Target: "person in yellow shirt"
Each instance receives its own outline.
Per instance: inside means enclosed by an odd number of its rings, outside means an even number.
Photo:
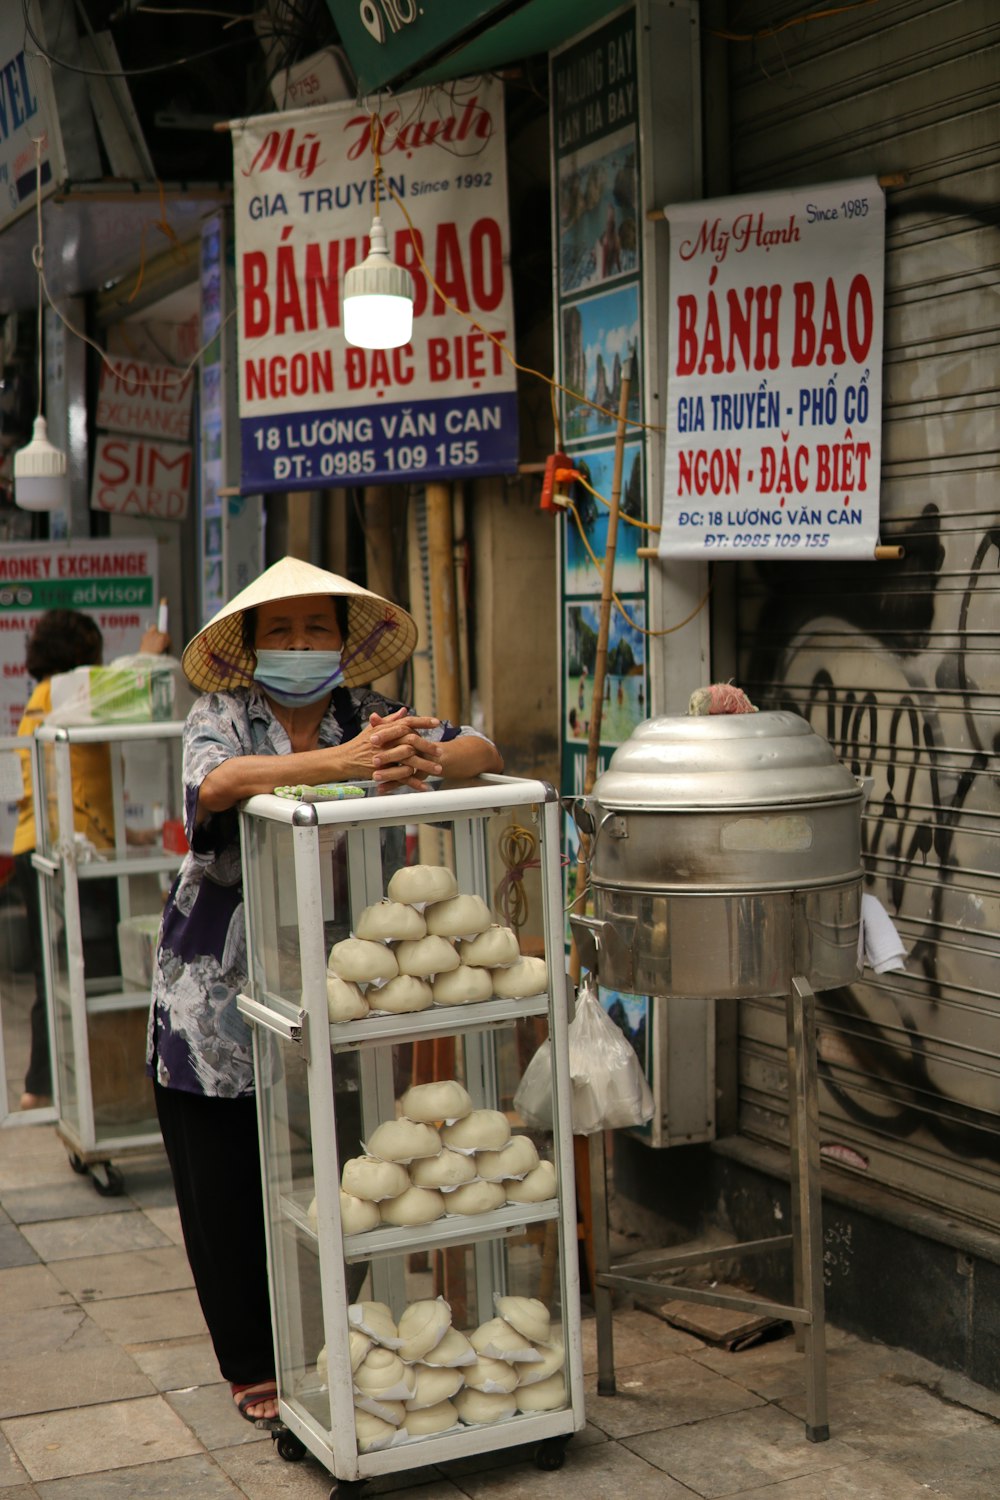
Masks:
[[[36,992],[31,1009],[31,1044],[21,1109],[41,1106],[51,1099],[51,1071],[45,997],[43,950],[37,874],[30,863],[36,840],[30,754],[27,749],[20,753],[24,791],[13,843],[15,875],[25,906]],[[88,616],[70,609],[53,609],[41,616],[29,637],[26,650],[26,672],[36,682],[18,729],[19,736],[31,736],[51,711],[51,677],[81,666],[101,664],[104,640],[96,623]],[[75,829],[99,849],[112,846],[114,839],[110,754],[108,745],[78,745],[71,750],[71,777]],[[116,897],[109,900],[104,881],[80,883],[80,909],[87,976],[104,976],[118,972]],[[159,654],[169,648],[169,638],[152,626],[143,637],[139,650]]]

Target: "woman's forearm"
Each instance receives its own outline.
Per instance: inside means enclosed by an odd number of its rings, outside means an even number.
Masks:
[[[277,786],[298,783],[313,785],[326,781],[336,781],[363,774],[363,768],[354,764],[349,743],[344,745],[282,755],[235,756],[225,761],[207,775],[199,790],[197,821],[201,822],[209,815],[227,810],[253,795],[273,792]]]
[[[437,743],[433,748],[442,767],[442,775],[450,780],[488,773],[501,773],[504,767],[503,759],[495,745],[490,741],[475,735],[461,735],[453,739]]]

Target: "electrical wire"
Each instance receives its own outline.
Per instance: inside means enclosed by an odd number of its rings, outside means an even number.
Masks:
[[[37,208],[39,243],[33,251],[33,260],[37,270],[40,288],[49,306],[69,332],[96,352],[104,365],[111,373],[115,373],[115,365],[112,358],[96,341],[80,329],[67,317],[50,292],[45,275],[41,237],[41,208],[42,198],[39,184]],[[163,386],[182,386],[192,373],[203,355],[218,338],[221,332],[236,315],[239,308],[235,307],[224,316],[215,332],[197,350],[187,366],[159,382]],[[40,156],[43,138],[32,137],[36,150],[40,174]],[[40,295],[39,302],[39,326],[41,329],[41,312],[42,300]],[[138,284],[132,295],[138,290]],[[144,385],[152,382],[140,382]]]
[[[786,30],[796,26],[803,25],[813,20],[828,19],[849,13],[854,10],[878,4],[880,0],[853,0],[853,3],[843,4],[809,12],[789,18],[780,23],[748,33],[737,33],[718,28],[707,28],[710,34],[724,40],[736,42],[752,42],[771,38]]]
[[[166,62],[130,69],[102,69],[81,66],[49,52],[33,27],[30,16],[30,0],[21,0],[22,10],[26,35],[37,49],[37,54],[52,66],[61,68],[73,73],[89,77],[114,78],[124,78],[147,76],[183,66],[223,53],[232,51],[249,43],[259,40],[259,34],[234,39],[195,53],[173,58]],[[268,32],[267,37],[279,35]]]
[[[637,623],[630,615],[618,594],[612,591],[611,598],[617,610],[633,630],[647,638],[664,636],[680,630],[698,615],[709,599],[714,583],[714,577],[711,577],[706,591],[696,607],[682,620],[671,626],[656,630],[647,629]],[[591,546],[577,508],[571,501],[567,501],[564,506],[572,514],[585,549],[594,567],[603,578],[603,564],[597,557]]]
[[[656,533],[660,532],[661,526],[655,523],[650,523],[630,516],[623,512],[619,512],[619,520],[640,529]],[[578,470],[573,470],[576,477],[574,481],[579,484],[606,507],[610,509],[611,502],[591,485]]]
[[[667,431],[664,426],[626,417],[622,418],[618,413],[591,400],[582,394],[567,387],[541,371],[520,363],[501,337],[487,329],[474,317],[451,299],[437,283],[421,251],[416,229],[404,203],[392,186],[390,181],[385,182],[388,195],[401,211],[409,229],[412,248],[417,259],[430,284],[444,304],[471,324],[489,340],[518,372],[540,379],[551,387],[598,412],[614,419],[616,423],[621,419],[630,428],[661,433]]]
[[[44,242],[42,210],[42,137],[32,138],[36,159],[36,231],[37,239],[32,251],[32,258],[38,278],[37,348],[37,380],[38,388],[36,417],[41,417],[43,409],[43,341]]]

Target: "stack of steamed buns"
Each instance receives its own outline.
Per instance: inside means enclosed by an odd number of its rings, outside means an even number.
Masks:
[[[557,1196],[554,1164],[539,1159],[535,1146],[526,1135],[512,1135],[508,1118],[499,1111],[474,1108],[467,1090],[454,1079],[412,1086],[399,1101],[403,1116],[380,1124],[365,1145],[365,1154],[343,1163],[340,1193],[341,1220],[345,1235],[364,1233],[383,1225],[402,1227],[425,1225],[445,1215],[467,1215],[491,1212],[508,1204],[536,1204]],[[316,1220],[315,1198],[309,1209],[310,1220]]]
[[[347,1022],[370,1014],[417,1012],[436,1005],[456,1006],[494,998],[520,999],[544,994],[548,984],[544,959],[521,956],[516,935],[510,928],[493,923],[490,909],[480,896],[459,893],[455,875],[444,866],[414,865],[399,869],[390,880],[385,899],[362,910],[352,936],[332,946],[326,978],[330,1021]]]
[[[358,1449],[361,1453],[448,1431],[456,1426],[495,1423],[522,1413],[556,1410],[566,1405],[567,1395],[563,1370],[565,1355],[559,1329],[552,1326],[548,1310],[539,1299],[516,1296],[496,1296],[496,1316],[466,1335],[452,1326],[452,1310],[443,1297],[411,1303],[396,1324],[386,1303],[362,1302],[348,1307],[349,1341]],[[317,1373],[322,1383],[330,1380],[326,1347],[317,1357]]]

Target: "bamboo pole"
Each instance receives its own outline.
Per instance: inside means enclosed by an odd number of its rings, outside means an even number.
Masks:
[[[905,556],[905,547],[898,545],[885,545],[879,544],[874,547],[874,559],[879,561],[902,560]],[[659,549],[655,547],[638,547],[635,554],[641,559],[656,559],[659,555]],[[724,560],[730,561],[735,559],[728,558]]]

